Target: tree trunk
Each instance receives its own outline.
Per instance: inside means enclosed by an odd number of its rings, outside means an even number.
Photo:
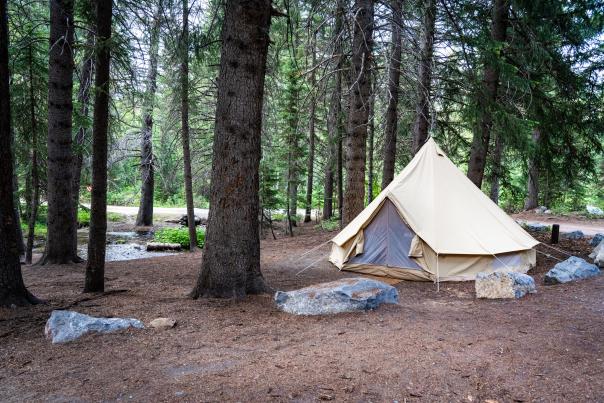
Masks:
[[[499,69],[496,62],[494,63],[488,63],[485,67],[483,93],[479,95],[480,122],[477,129],[474,133],[468,167],[468,177],[477,187],[481,188],[483,180],[493,120],[491,111],[497,100],[497,92],[499,81]],[[506,41],[506,33],[508,17],[509,4],[508,0],[493,0],[491,36],[493,41],[502,42]],[[500,56],[494,55],[492,57],[502,57]]]
[[[141,133],[141,158],[140,162],[141,178],[141,197],[136,222],[136,226],[153,226],[154,179],[154,167],[152,141],[153,123],[153,114],[155,94],[157,86],[157,70],[159,51],[159,43],[161,19],[162,7],[162,1],[160,0],[155,14],[150,33],[149,66],[146,81],[146,88],[143,103],[143,119]]]
[[[430,126],[430,103],[432,72],[433,47],[435,31],[436,7],[436,0],[424,0],[425,5],[423,27],[423,34],[418,75],[418,80],[416,114],[413,135],[413,154],[417,153],[427,139]]]
[[[42,264],[64,264],[81,261],[75,253],[76,249],[76,226],[72,192],[73,182],[72,117],[73,59],[72,55],[74,30],[73,19],[73,0],[51,0],[50,5],[50,41],[48,91],[48,150],[47,169],[48,233],[45,253],[40,262]]]
[[[81,115],[86,118],[89,116],[90,91],[92,84],[92,79],[94,63],[94,56],[93,49],[95,45],[94,38],[94,28],[88,32],[87,45],[91,50],[82,62],[80,80],[80,85],[78,93],[78,101],[81,106]],[[77,214],[79,207],[81,174],[83,163],[83,152],[85,141],[89,131],[86,127],[80,127],[75,139],[73,177],[73,185],[72,189],[74,220],[76,224],[76,231],[73,232],[76,239],[72,244],[77,247]]]
[[[335,58],[334,66],[335,72],[334,88],[331,94],[327,123],[329,147],[325,172],[324,195],[323,218],[327,220],[332,218],[333,214],[333,209],[334,177],[335,175],[339,184],[341,168],[341,155],[339,150],[341,150],[341,106],[342,88],[341,90],[342,45],[341,36],[342,32],[344,11],[343,6],[343,0],[337,0],[335,13],[336,13],[333,37],[334,47],[333,51]],[[334,176],[334,170],[339,170]],[[333,163],[335,158],[336,164]]]
[[[86,270],[84,292],[104,292],[104,274],[106,243],[107,217],[107,170],[109,103],[110,55],[111,40],[112,0],[96,0],[96,7],[97,35],[95,69],[95,94],[92,138],[93,136],[92,180],[91,213],[87,263]]]
[[[491,182],[490,197],[493,202],[497,204],[499,203],[500,186],[500,182],[502,170],[502,159],[504,146],[501,134],[497,134],[495,138],[495,147],[493,151],[493,164],[491,178]]]
[[[32,253],[35,234],[35,224],[37,217],[39,202],[39,187],[38,160],[38,151],[36,107],[34,88],[33,62],[32,47],[30,43],[29,48],[29,90],[31,133],[30,154],[31,158],[30,165],[30,189],[31,189],[28,214],[28,229],[25,261],[28,265],[32,263]]]
[[[188,0],[182,0],[183,16],[183,28],[180,46],[181,46],[181,123],[181,132],[183,152],[185,193],[187,208],[187,220],[189,236],[189,251],[194,251],[197,247],[197,241],[192,184],[192,175],[190,150],[189,117],[189,55],[188,51],[189,43],[188,15],[189,11]]]
[[[312,205],[312,198],[314,166],[315,150],[315,116],[316,110],[315,105],[317,97],[313,96],[310,103],[309,120],[309,153],[307,163],[307,176],[306,199],[306,206],[304,221],[306,223],[311,221]],[[312,59],[312,66],[314,67],[316,63],[316,37],[313,38]],[[315,81],[315,72],[314,68],[310,75],[310,80],[311,91],[315,91],[316,82]]]
[[[402,47],[401,40],[402,8],[402,0],[393,0],[390,2],[392,11],[391,22],[391,54],[388,75],[388,101],[385,119],[384,141],[383,152],[382,190],[386,188],[394,178],[394,174],[396,157],[396,146],[398,122],[398,118],[397,114],[399,93],[400,71]]]
[[[374,117],[375,115],[375,92],[372,92],[370,98],[370,102],[368,137],[368,148],[367,152],[368,166],[368,172],[367,179],[368,177],[367,190],[367,204],[371,203],[373,199],[374,168],[374,143],[375,121]]]
[[[241,297],[246,294],[266,292],[267,288],[260,270],[260,247],[258,225],[259,201],[259,165],[261,154],[262,111],[271,14],[271,0],[250,0],[245,2],[239,1],[226,2],[224,20],[221,37],[221,54],[216,111],[209,215],[205,248],[200,274],[196,286],[191,295],[195,297]]]
[[[13,180],[14,174],[13,169],[12,134],[10,126],[11,119],[10,104],[9,75],[7,0],[0,0],[0,161],[3,161],[0,165],[0,306],[8,307],[12,305],[19,306],[37,302],[37,299],[28,292],[24,284],[21,271],[19,252],[16,240],[16,222],[13,216],[14,207],[13,190]]]
[[[370,65],[372,61],[371,55],[373,39],[373,0],[356,0],[353,12],[354,20],[353,50],[352,54],[351,73],[350,110],[349,114],[347,139],[346,144],[347,148],[345,161],[346,169],[346,182],[343,224],[347,224],[355,218],[364,208],[365,178],[365,166],[367,131],[369,112],[369,101],[371,89]]]
[[[525,202],[524,209],[528,210],[537,208],[539,204],[538,200],[539,194],[539,166],[538,151],[541,140],[541,132],[539,128],[535,128],[532,133],[532,139],[534,148],[528,163],[528,172],[527,189],[528,193]]]

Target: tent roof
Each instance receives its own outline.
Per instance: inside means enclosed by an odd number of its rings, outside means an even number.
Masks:
[[[341,246],[357,234],[360,230],[368,225],[385,198],[390,199],[413,231],[438,254],[457,254],[488,255],[530,249],[539,243],[493,202],[462,173],[448,158],[432,138],[429,139],[404,169],[361,213],[340,232],[332,241]]]

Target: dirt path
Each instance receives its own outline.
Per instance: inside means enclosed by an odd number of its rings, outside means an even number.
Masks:
[[[598,233],[604,233],[604,219],[590,219],[574,216],[557,216],[524,212],[523,213],[512,215],[514,219],[524,222],[537,223],[550,226],[553,224],[559,224],[562,233],[580,230],[587,236],[592,236]]]
[[[201,257],[200,253],[126,262],[112,262],[107,265],[108,288],[128,291],[86,300],[81,293],[84,265],[24,267],[25,282],[35,294],[50,301],[50,305],[14,310],[0,310],[0,391],[1,401],[263,401],[417,401],[436,402],[475,401],[604,401],[604,276],[573,284],[546,287],[539,285],[538,293],[520,300],[488,301],[474,299],[473,283],[446,283],[438,294],[432,283],[404,282],[398,285],[400,306],[385,306],[372,312],[320,317],[296,317],[277,311],[269,295],[251,297],[239,302],[219,300],[191,300],[185,297],[195,281]],[[276,289],[290,289],[347,276],[324,261],[296,277],[295,273],[319,257],[321,253],[298,256],[334,235],[305,227],[297,230],[303,235],[262,242],[262,269],[269,284]],[[141,318],[145,323],[161,315],[178,319],[178,327],[163,331],[149,329],[128,331],[109,335],[90,335],[67,345],[53,345],[43,338],[43,328],[51,309],[70,308],[87,314]],[[584,257],[588,250],[587,241],[562,241],[559,247]],[[539,254],[538,266],[533,274],[540,285],[544,272],[556,262]]]

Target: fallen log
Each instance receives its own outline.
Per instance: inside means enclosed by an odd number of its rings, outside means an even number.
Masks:
[[[147,243],[146,248],[147,251],[164,251],[171,250],[178,251],[182,250],[182,248],[181,244],[175,243],[163,243],[149,242],[151,243]]]

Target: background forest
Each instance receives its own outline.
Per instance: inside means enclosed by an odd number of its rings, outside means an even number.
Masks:
[[[371,91],[367,141],[363,148],[365,171],[365,198],[369,201],[394,174],[400,172],[427,134],[433,137],[453,161],[465,171],[477,141],[485,156],[472,180],[508,211],[545,205],[559,211],[583,209],[587,203],[604,207],[603,107],[604,49],[602,42],[603,5],[596,1],[512,1],[501,22],[503,36],[496,37],[496,10],[501,1],[395,0],[375,3],[370,65]],[[195,207],[208,206],[215,105],[223,8],[220,1],[191,1],[188,5],[189,33],[186,43],[182,34],[184,2],[171,0],[118,1],[114,4],[111,80],[108,204],[138,206],[145,183],[152,188],[150,199],[157,206],[185,206],[181,126],[181,49],[185,49],[189,62],[188,103],[191,147],[192,187]],[[284,0],[272,5],[287,17],[272,19],[265,91],[261,171],[261,206],[274,213],[307,209],[323,213],[323,218],[336,217],[346,178],[343,165],[350,146],[346,139],[351,80],[353,6],[344,1]],[[46,1],[9,1],[10,65],[18,192],[26,218],[35,197],[45,200],[49,29],[49,9]],[[79,187],[80,203],[90,200],[93,54],[95,46],[93,10],[86,0],[75,1],[73,113],[74,187]],[[489,69],[500,76],[494,93],[488,84]]]

